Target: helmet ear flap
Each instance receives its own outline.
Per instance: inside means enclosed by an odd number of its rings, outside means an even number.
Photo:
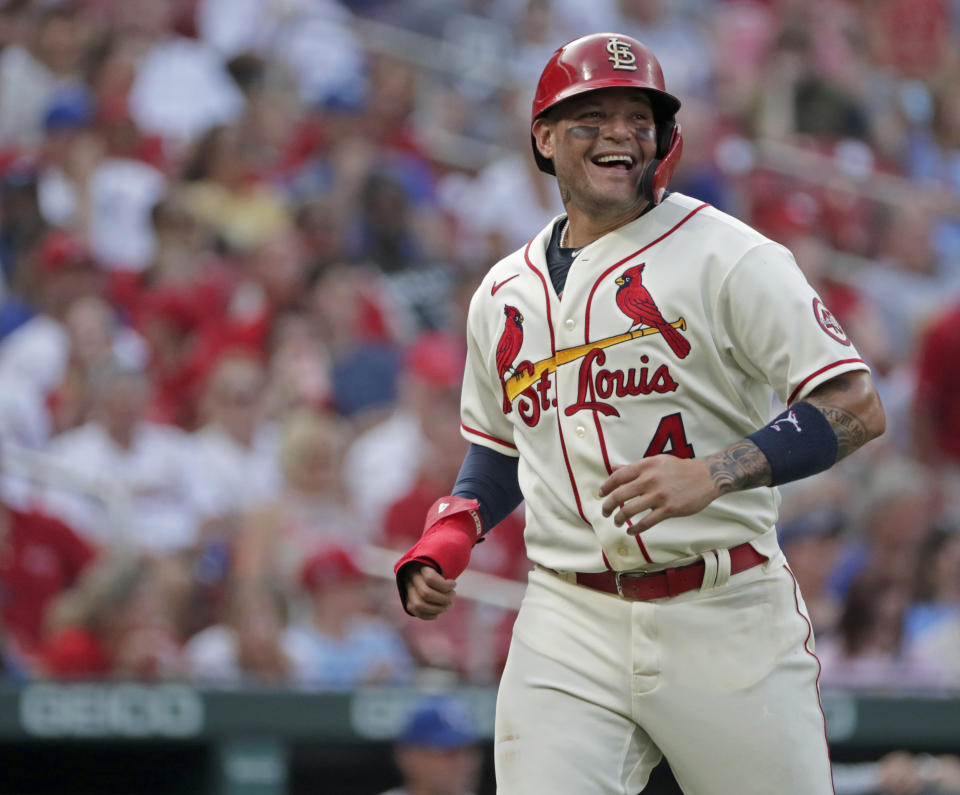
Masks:
[[[671,117],[662,121],[658,121],[656,139],[657,144],[656,157],[660,159],[665,158],[674,142],[675,131],[680,130],[674,118]]]
[[[640,192],[642,196],[655,205],[661,202],[673,173],[679,161],[683,148],[681,130],[680,125],[671,119],[658,125],[657,140],[657,157],[647,164],[641,177],[640,186]]]

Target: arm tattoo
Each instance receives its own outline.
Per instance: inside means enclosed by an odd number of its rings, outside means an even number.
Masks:
[[[838,449],[837,460],[841,460],[864,445],[871,438],[863,421],[853,413],[843,408],[821,404],[816,406],[826,418],[835,432],[838,442]]]
[[[761,450],[750,439],[744,439],[717,453],[707,456],[705,460],[714,484],[721,495],[734,491],[743,490],[771,484],[772,471],[768,460]]]
[[[865,422],[855,412],[836,404],[845,402],[839,395],[850,391],[853,385],[853,375],[844,374],[827,382],[816,389],[806,400],[812,404],[825,416],[837,436],[838,444],[838,461],[852,453],[868,442],[872,436]]]

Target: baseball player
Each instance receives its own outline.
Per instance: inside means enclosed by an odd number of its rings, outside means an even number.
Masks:
[[[777,485],[821,472],[884,431],[884,413],[866,366],[840,325],[805,280],[789,251],[705,203],[666,189],[682,150],[678,99],[667,92],[657,59],[642,43],[623,35],[603,33],[580,38],[556,50],[542,73],[534,99],[531,135],[537,164],[556,177],[566,212],[490,270],[471,301],[468,324],[468,356],[461,399],[461,431],[472,444],[451,496],[438,500],[427,516],[423,537],[395,566],[406,612],[430,620],[448,608],[473,545],[521,500],[526,500],[525,542],[533,568],[498,693],[494,759],[500,795],[638,793],[663,755],[687,795],[820,795],[833,792],[811,625],[800,593],[776,541]],[[770,421],[774,392],[787,409]]]

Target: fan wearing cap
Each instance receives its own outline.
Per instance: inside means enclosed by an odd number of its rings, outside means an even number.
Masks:
[[[344,691],[366,684],[379,683],[405,684],[411,681],[414,669],[414,661],[404,641],[392,624],[373,610],[370,603],[369,584],[350,551],[340,546],[323,547],[306,559],[300,573],[300,586],[309,599],[306,621],[291,626],[286,632],[286,640],[294,650],[295,676],[299,683],[310,688]]]
[[[471,300],[459,426],[471,446],[452,491],[429,510],[421,538],[395,566],[403,607],[415,617],[431,621],[450,607],[475,543],[524,499],[525,547],[534,567],[516,622],[498,693],[494,750],[499,795],[537,793],[610,795],[643,791],[653,767],[665,756],[686,795],[828,794],[832,786],[810,619],[777,540],[778,485],[822,472],[884,431],[884,412],[866,364],[787,249],[704,202],[668,189],[681,154],[680,101],[667,91],[661,67],[651,50],[630,36],[598,32],[570,42],[553,53],[540,78],[532,107],[531,142],[539,168],[555,175],[565,212],[489,270]],[[787,409],[771,420],[774,394]]]
[[[403,785],[381,795],[471,795],[478,786],[482,760],[476,730],[470,717],[462,706],[449,699],[426,697],[410,714],[394,746],[394,761],[403,779]]]
[[[78,299],[99,294],[102,278],[84,237],[76,233],[55,228],[46,234],[31,253],[29,264],[37,313],[0,342],[0,367],[7,375],[22,379],[45,395],[58,386],[66,370],[70,354],[70,336],[65,324],[69,310]]]

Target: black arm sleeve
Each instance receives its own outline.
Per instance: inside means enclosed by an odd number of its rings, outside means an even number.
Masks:
[[[524,500],[518,482],[518,458],[505,455],[478,444],[472,444],[465,457],[452,492],[452,496],[476,499],[479,504],[479,511],[484,531],[490,530],[514,510]]]

